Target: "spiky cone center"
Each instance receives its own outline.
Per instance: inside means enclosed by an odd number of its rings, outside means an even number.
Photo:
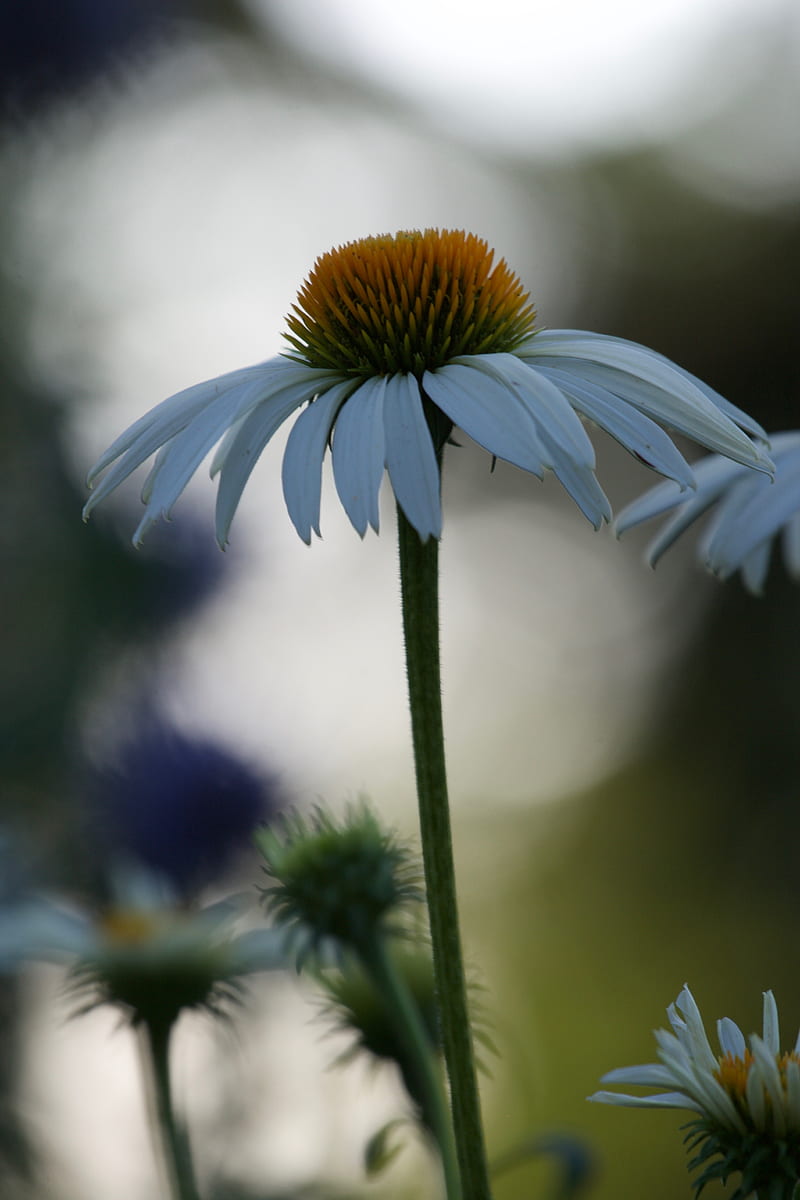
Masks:
[[[318,258],[289,315],[287,339],[300,359],[315,367],[338,370],[356,377],[405,373],[420,377],[424,371],[438,369],[456,356],[511,352],[533,331],[535,311],[520,281],[503,259],[494,264],[494,253],[484,240],[463,231],[428,229],[365,238],[339,246]]]

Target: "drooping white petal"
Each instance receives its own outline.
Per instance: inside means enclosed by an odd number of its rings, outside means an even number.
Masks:
[[[725,458],[713,455],[694,465],[694,472],[697,485],[695,492],[688,496],[672,480],[659,485],[645,493],[623,509],[613,523],[617,537],[634,526],[675,508],[674,513],[647,547],[646,560],[652,567],[682,533],[710,508],[735,480],[751,473],[746,469]]]
[[[425,371],[422,382],[425,393],[454,423],[491,454],[543,478],[546,453],[541,444],[536,425],[514,391],[475,367],[455,362],[433,371]]]
[[[538,371],[557,385],[571,400],[578,411],[611,436],[648,467],[677,482],[684,488],[694,486],[694,476],[691,468],[667,434],[651,419],[628,405],[621,405],[610,400],[605,390],[578,380],[567,373],[543,366]]]
[[[159,451],[153,468],[142,490],[142,499],[155,516],[169,516],[174,504],[203,460],[221,437],[230,423],[230,415],[215,406],[208,411],[198,414],[187,428],[173,438]]]
[[[743,559],[764,541],[773,538],[786,522],[800,510],[800,473],[783,472],[779,470],[773,484],[765,483],[758,487],[740,485],[719,512],[713,535],[707,546],[707,553],[715,568],[723,578],[736,570]],[[753,483],[762,483],[756,476]]]
[[[551,468],[568,493],[596,530],[611,517],[611,506],[596,477],[594,448],[579,418],[560,389],[542,374],[511,354],[476,357],[473,361],[488,369],[517,392],[537,427],[545,465]]]
[[[315,400],[298,416],[289,435],[282,464],[282,478],[284,495],[289,515],[300,537],[309,545],[312,530],[319,536],[322,463],[331,428],[337,412],[355,385],[349,380],[333,386]]]
[[[752,550],[745,558],[741,564],[740,570],[744,586],[754,595],[759,595],[763,593],[768,571],[772,548],[771,542],[767,540]]]
[[[594,468],[596,464],[594,448],[580,420],[560,389],[538,371],[513,354],[493,354],[458,358],[453,362],[469,365],[497,380],[519,398],[542,438],[546,433],[546,442],[568,455],[579,465]],[[545,466],[554,465],[545,457]]]
[[[787,571],[793,579],[797,580],[800,576],[800,511],[787,521],[782,533],[783,555]]]
[[[237,370],[210,380],[193,385],[167,398],[131,425],[113,442],[90,469],[87,476],[89,487],[105,468],[128,452],[141,463],[161,445],[183,429],[200,412],[216,401],[222,401],[239,387],[252,381],[254,377],[260,380],[278,360],[274,359],[259,365]]]
[[[148,499],[152,505],[145,514],[136,537],[169,510],[193,471],[217,439],[229,428],[244,420],[248,414],[290,384],[308,383],[330,375],[278,356],[258,366],[246,368],[194,386],[165,400],[118,438],[93,467],[89,477],[90,484],[104,468],[117,460],[93,491],[84,509],[84,518],[154,452],[169,448],[168,452],[160,453],[145,486]],[[193,462],[196,466],[189,469],[184,465]]]
[[[690,377],[667,359],[637,344],[580,331],[561,330],[536,333],[515,351],[524,359],[544,359],[542,364],[573,373],[579,378],[592,382],[711,449],[757,469],[770,471],[771,465],[761,446],[754,443],[738,427]]]
[[[766,441],[767,436],[762,426],[749,415],[728,401],[701,379],[660,353],[624,338],[582,331],[566,330],[544,330],[531,337],[525,345],[529,347],[533,343],[533,353],[549,339],[552,353],[552,346],[558,347],[573,340],[576,334],[590,342],[595,341],[614,344],[621,348],[627,347],[636,350],[644,350],[681,374],[695,386],[727,416],[743,429],[759,440]]]
[[[385,439],[383,413],[383,402],[386,382],[384,377],[372,377],[367,379],[349,398],[341,410],[337,419],[333,439],[333,463],[335,484],[342,504],[356,531],[363,537],[369,524],[376,532],[379,527],[379,512],[378,497],[385,464]]]
[[[279,427],[297,407],[313,396],[309,384],[302,373],[298,372],[295,381],[274,394],[252,411],[240,425],[236,435],[230,445],[220,470],[215,519],[217,541],[222,548],[226,544],[231,523],[246,483],[263,449]]]
[[[442,521],[440,490],[440,473],[432,440],[423,409],[418,382],[411,374],[397,374],[387,379],[383,405],[385,433],[385,461],[396,498],[406,517],[424,542],[430,536],[441,537]]]
[[[665,359],[671,365],[714,403],[716,407],[755,439],[762,442],[769,448],[770,441],[764,428],[747,413],[737,406],[733,404],[712,388],[703,380],[677,364]],[[658,355],[663,358],[666,356]]]
[[[726,1017],[719,1020],[717,1024],[717,1031],[720,1045],[724,1053],[743,1060],[746,1050],[746,1042],[743,1034],[737,1023]]]
[[[567,453],[553,448],[553,471],[568,493],[596,530],[612,518],[611,506],[592,469],[584,465],[574,463]]]

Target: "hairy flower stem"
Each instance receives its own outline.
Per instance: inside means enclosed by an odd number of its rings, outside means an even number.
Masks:
[[[422,1118],[437,1145],[441,1159],[447,1196],[460,1197],[459,1173],[452,1130],[437,1055],[424,1026],[420,1012],[408,986],[389,954],[385,940],[376,938],[361,950],[361,958],[384,1002],[406,1051],[408,1061],[414,1072],[416,1098],[420,1106]]]
[[[172,1200],[200,1200],[195,1180],[190,1149],[185,1129],[178,1122],[174,1112],[169,1067],[169,1048],[172,1024],[158,1024],[143,1022],[140,1027],[141,1045],[146,1078],[149,1080],[149,1094],[152,1113],[153,1135],[168,1178]]]
[[[438,589],[438,542],[432,538],[423,543],[398,506],[398,524],[403,621],[422,848],[444,1054],[449,1078],[456,1150],[461,1177],[461,1200],[490,1200],[490,1190],[471,1035],[458,918],[444,751],[440,672]],[[458,1200],[457,1195],[448,1190],[448,1200]]]

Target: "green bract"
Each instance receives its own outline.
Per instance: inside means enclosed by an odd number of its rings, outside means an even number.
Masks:
[[[267,907],[288,930],[299,951],[300,960],[310,949],[317,950],[327,941],[363,954],[377,939],[402,929],[405,906],[422,901],[418,870],[409,850],[397,842],[393,834],[383,831],[367,808],[362,805],[349,809],[341,823],[319,808],[307,819],[296,815],[286,820],[281,831],[266,829],[255,837],[275,884],[263,891]]]

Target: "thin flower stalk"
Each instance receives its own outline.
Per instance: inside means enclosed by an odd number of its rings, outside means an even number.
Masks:
[[[491,1196],[469,1017],[457,903],[444,748],[440,672],[438,581],[438,542],[432,539],[424,542],[398,508],[401,589],[408,684],[424,868],[445,1058],[450,1082],[453,1119],[464,1200],[487,1200]]]

